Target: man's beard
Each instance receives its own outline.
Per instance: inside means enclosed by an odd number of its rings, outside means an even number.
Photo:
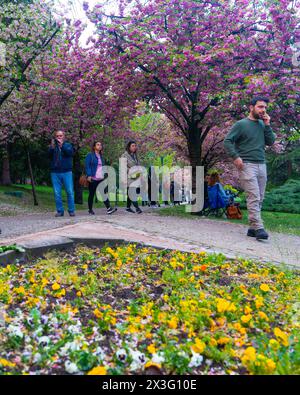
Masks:
[[[261,118],[257,112],[253,111],[252,114],[253,117],[258,120],[261,119]]]

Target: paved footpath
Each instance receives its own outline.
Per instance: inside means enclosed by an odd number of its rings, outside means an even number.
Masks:
[[[203,218],[187,218],[159,216],[156,211],[148,209],[141,215],[126,213],[122,207],[115,214],[108,216],[105,209],[96,209],[96,217],[87,216],[85,212],[79,212],[75,218],[66,217],[62,218],[54,218],[52,213],[38,214],[22,216],[0,218],[0,226],[2,230],[0,244],[18,243],[27,247],[60,243],[69,238],[114,239],[143,243],[159,247],[198,252],[204,250],[210,252],[221,252],[230,258],[241,257],[264,261],[264,262],[283,263],[300,268],[300,237],[296,236],[270,232],[270,239],[266,241],[257,241],[246,236],[247,226],[235,223],[216,221]]]

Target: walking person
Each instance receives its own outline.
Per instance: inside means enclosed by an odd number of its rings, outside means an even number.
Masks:
[[[103,155],[102,147],[102,143],[98,141],[95,141],[92,146],[91,151],[86,157],[85,162],[85,167],[87,178],[89,182],[89,186],[88,207],[90,215],[95,215],[95,212],[93,210],[93,205],[94,199],[98,185],[104,180],[103,167],[105,165],[105,161]],[[110,202],[107,197],[103,202],[107,210],[107,214],[111,214],[118,210],[116,207],[112,208]]]
[[[137,156],[137,146],[136,142],[131,140],[127,144],[125,152],[122,154],[121,158],[126,158],[127,160],[127,174],[130,169],[135,166],[140,166],[140,164],[139,160]],[[136,213],[141,214],[142,212],[143,211],[139,208],[138,203],[137,201],[132,201],[130,198],[129,194],[131,187],[132,182],[138,178],[139,174],[131,174],[133,175],[128,175],[127,182],[128,180],[127,197],[127,206],[126,211],[129,212],[134,213],[134,211],[131,207],[132,205],[136,208]]]
[[[267,179],[267,172],[265,160],[265,145],[271,146],[275,141],[276,135],[274,134],[270,125],[270,117],[266,112],[269,99],[262,97],[254,97],[250,103],[250,112],[248,117],[236,122],[224,140],[224,148],[232,159],[234,164],[238,169],[241,186],[245,191],[246,195],[249,221],[250,226],[246,236],[254,237],[258,240],[268,239],[268,234],[265,230],[261,216],[261,209],[264,197]]]
[[[65,133],[62,131],[55,131],[48,151],[51,162],[50,164],[51,174],[51,179],[53,187],[56,207],[57,212],[55,216],[60,217],[64,216],[64,209],[62,199],[62,187],[64,186],[67,194],[68,212],[71,217],[75,216],[74,192],[73,183],[73,176],[72,171],[74,150],[72,144],[66,141],[65,140]]]

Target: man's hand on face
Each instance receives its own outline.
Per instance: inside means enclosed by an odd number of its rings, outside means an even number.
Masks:
[[[262,117],[262,119],[267,127],[268,126],[270,125],[270,117],[266,112]]]
[[[56,139],[59,146],[61,147],[63,145],[64,139],[63,137],[57,137]]]
[[[236,169],[242,170],[243,168],[243,160],[239,157],[237,158],[233,161],[234,165],[238,168]]]

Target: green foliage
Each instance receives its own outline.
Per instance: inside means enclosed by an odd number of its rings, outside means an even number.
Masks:
[[[13,245],[4,246],[0,246],[0,253],[2,253],[8,251],[25,252],[25,249],[21,247],[16,245],[17,244],[13,244]]]
[[[294,141],[296,142],[290,143],[289,149],[284,153],[279,154],[269,153],[267,154],[268,178],[271,183],[275,185],[280,185],[287,181],[290,178],[299,178],[300,162],[300,152],[299,141]]]
[[[263,205],[263,209],[268,211],[281,212],[300,214],[300,180],[292,180],[287,181],[284,185],[274,188],[266,193]]]

